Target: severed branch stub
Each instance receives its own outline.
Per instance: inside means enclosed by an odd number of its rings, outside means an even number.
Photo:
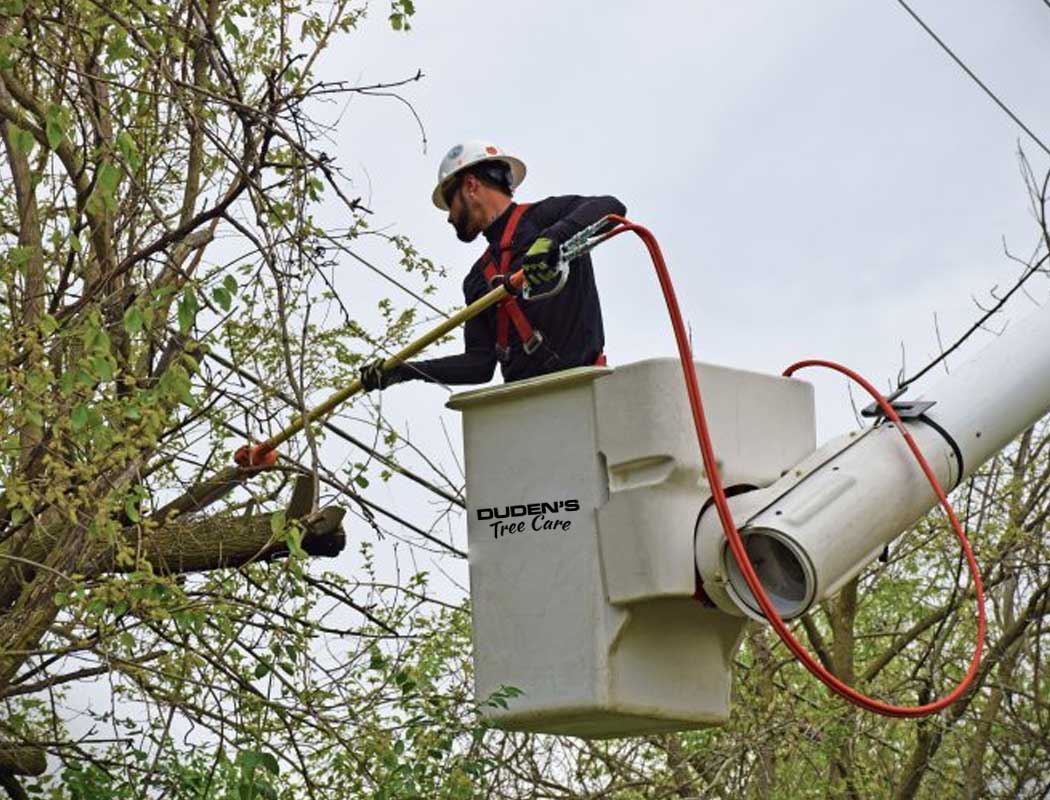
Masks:
[[[271,526],[272,513],[248,517],[216,516],[193,520],[173,519],[146,542],[144,552],[157,572],[169,574],[204,571],[241,566],[250,562],[268,561],[286,557],[289,551],[285,541],[274,537]],[[341,523],[346,512],[344,508],[332,506],[297,519],[303,530],[301,546],[308,555],[318,557],[335,557],[345,546],[346,539]],[[120,569],[112,563],[99,571],[115,571]]]
[[[201,571],[240,566],[253,561],[268,561],[286,557],[289,552],[286,542],[274,536],[272,529],[273,514],[261,514],[247,517],[219,515],[207,516],[178,516],[167,521],[142,544],[144,553],[157,571],[170,574]],[[316,480],[314,474],[303,472],[298,476],[289,505],[284,513],[287,520],[298,522],[302,529],[301,547],[308,555],[318,557],[334,557],[344,550],[346,539],[341,523],[346,511],[343,507],[333,506],[312,511]]]
[[[42,748],[0,743],[0,774],[31,776],[40,776],[46,771],[46,754]]]
[[[162,510],[160,526],[151,530],[148,519],[142,531],[136,527],[125,528],[123,548],[129,547],[149,561],[157,574],[174,574],[240,567],[250,562],[269,561],[286,557],[289,553],[287,543],[273,533],[273,514],[259,514],[250,516],[181,514],[170,518]],[[315,557],[334,557],[344,549],[347,540],[341,524],[347,509],[335,505],[312,511],[316,478],[310,473],[301,473],[297,479],[291,500],[284,514],[287,520],[298,522],[302,529],[301,547],[307,555]],[[19,560],[26,564],[43,563],[50,551],[60,543],[67,532],[67,522],[53,519],[50,525],[41,520],[19,546]],[[80,573],[86,578],[138,569],[138,564],[118,559],[118,547],[107,547],[90,563],[84,565]],[[23,585],[32,579],[34,569],[27,567],[17,572],[22,578],[0,588],[0,609],[10,605],[18,595]],[[193,496],[197,486],[183,497]],[[4,545],[0,544],[0,558],[5,550]]]

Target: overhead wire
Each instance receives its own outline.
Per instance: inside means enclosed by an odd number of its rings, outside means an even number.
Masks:
[[[1050,155],[1050,148],[997,96],[953,51],[911,7],[903,0],[895,0],[923,29],[988,96],[1048,155]],[[1050,7],[1050,0],[1043,1]]]

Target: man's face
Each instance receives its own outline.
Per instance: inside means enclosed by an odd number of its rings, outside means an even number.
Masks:
[[[446,188],[444,197],[449,208],[448,222],[454,227],[458,240],[467,243],[471,242],[480,234],[481,226],[479,221],[480,215],[480,209],[476,201],[472,201],[471,191],[476,180],[473,176],[455,176]]]

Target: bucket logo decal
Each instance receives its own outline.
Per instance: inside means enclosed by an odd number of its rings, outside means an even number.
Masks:
[[[571,530],[572,520],[555,515],[580,511],[580,503],[578,499],[568,500],[546,501],[523,504],[479,508],[476,512],[478,521],[488,522],[494,539],[513,534],[531,532],[554,532]]]

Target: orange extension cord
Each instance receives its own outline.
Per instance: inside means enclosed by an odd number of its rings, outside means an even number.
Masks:
[[[813,359],[797,362],[786,369],[782,375],[789,377],[802,367],[821,366],[842,373],[863,387],[876,402],[887,419],[895,423],[922,469],[949,519],[963,550],[973,579],[978,611],[977,641],[967,673],[953,691],[939,700],[919,706],[899,706],[881,702],[848,686],[823,667],[794,636],[773,606],[753,568],[731,513],[720,477],[704,411],[691,350],[671,280],[657,241],[650,231],[620,216],[609,216],[618,226],[600,237],[602,241],[628,231],[636,233],[645,244],[653,261],[672,323],[704,466],[720,521],[731,552],[752,593],[766,617],[786,646],[811,673],[833,691],[861,708],[889,717],[914,718],[929,715],[948,707],[966,692],[977,674],[985,641],[986,625],[983,588],[979,570],[968,539],[932,469],[891,404],[872,384],[849,368],[827,360]]]

